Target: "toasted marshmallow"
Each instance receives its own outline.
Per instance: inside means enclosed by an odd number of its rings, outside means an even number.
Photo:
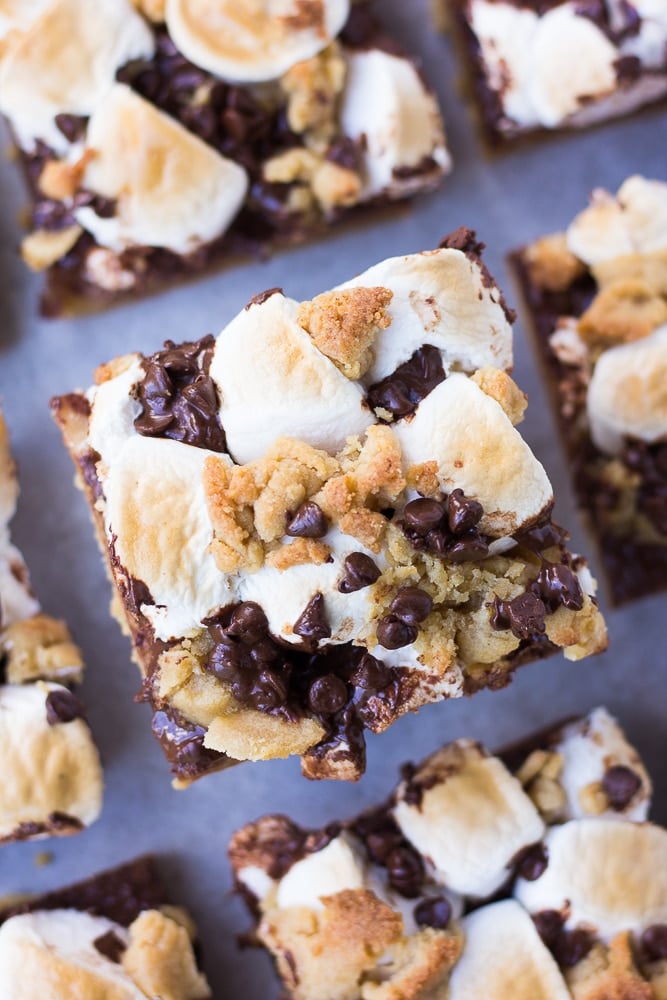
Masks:
[[[423,186],[425,173],[434,173],[435,179],[452,166],[446,149],[441,118],[435,96],[427,89],[411,60],[376,49],[347,53],[347,78],[340,111],[340,123],[343,134],[354,140],[363,141],[364,182],[361,194],[362,201],[383,193],[393,197],[402,197]]]
[[[434,460],[438,462],[438,477],[445,493],[461,487],[467,497],[476,499],[483,505],[485,513],[480,525],[482,531],[498,537],[514,534],[524,525],[538,518],[553,498],[551,486],[544,469],[497,402],[485,393],[468,376],[454,371],[421,402],[411,421],[399,421],[393,429],[402,449],[405,466]]]
[[[3,1000],[31,1000],[40,996],[52,1000],[71,996],[108,997],[114,1000],[145,1000],[145,993],[138,988],[120,963],[114,962],[95,947],[94,941],[110,932],[125,944],[129,943],[129,935],[123,927],[105,918],[74,910],[61,909],[20,914],[11,918],[0,927],[0,981],[3,987]]]
[[[10,543],[6,532],[1,532],[0,537],[0,609],[2,626],[6,626],[29,617],[37,613],[40,609],[39,603],[30,590],[28,571],[21,554],[17,548]]]
[[[230,0],[219,0],[202,3],[198,0],[166,0],[166,23],[172,39],[181,52],[193,63],[226,80],[245,83],[261,82],[277,78],[298,62],[311,58],[323,49],[338,35],[349,15],[350,0],[247,0],[241,3]]]
[[[569,250],[589,266],[634,253],[649,253],[667,247],[667,183],[648,180],[638,175],[634,175],[626,180],[615,197],[602,189],[595,191],[589,206],[574,219],[567,231],[567,242]]]
[[[53,812],[63,814],[87,826],[98,817],[101,808],[102,778],[99,759],[88,725],[81,719],[50,725],[47,719],[46,701],[49,693],[67,691],[61,685],[40,682],[33,684],[0,686],[0,744],[3,748],[3,780],[0,789],[0,839],[11,836],[24,824],[44,824],[47,829]]]
[[[344,832],[330,842],[324,849],[308,855],[294,864],[280,882],[277,893],[277,906],[282,909],[290,907],[305,907],[312,910],[323,909],[322,898],[345,890],[363,889],[366,884],[366,873],[360,846],[351,835]]]
[[[399,787],[394,816],[402,832],[420,853],[433,863],[436,878],[446,886],[464,895],[483,898],[492,895],[508,878],[512,861],[522,849],[540,840],[544,832],[544,824],[535,807],[518,782],[499,759],[491,756],[479,745],[467,740],[458,740],[430,757],[417,773],[416,779],[423,787],[420,805],[410,805],[404,798],[404,787]]]
[[[222,235],[236,215],[244,200],[248,184],[244,168],[222,156],[171,118],[121,84],[115,84],[100,102],[90,120],[86,144],[94,153],[85,170],[83,185],[96,193],[117,200],[114,216],[102,218],[88,205],[74,211],[78,222],[93,235],[97,243],[117,251],[136,245],[168,248],[179,254],[186,254]]]
[[[470,0],[470,16],[472,27],[479,42],[490,85],[496,91],[502,93],[503,108],[506,114],[516,122],[527,125],[535,121],[535,112],[528,94],[529,79],[533,69],[531,53],[537,29],[538,18],[535,12],[512,4],[493,0]]]
[[[151,621],[157,638],[163,640],[188,635],[201,628],[201,622],[234,599],[230,580],[218,570],[209,548],[213,535],[202,482],[203,465],[212,452],[170,440],[137,435],[129,439],[116,458],[103,482],[106,499],[107,530],[109,538],[115,539],[115,554],[127,574],[145,583],[155,603],[141,605],[141,612]]]
[[[622,451],[624,437],[628,436],[652,443],[667,435],[667,324],[643,339],[614,347],[603,352],[594,369],[587,393],[587,410],[593,442],[604,452],[614,456]]]
[[[62,155],[69,147],[69,142],[54,122],[56,115],[63,113],[86,116],[96,111],[114,81],[117,69],[132,59],[152,57],[154,50],[153,34],[128,0],[100,0],[93,4],[86,0],[53,0],[10,47],[6,56],[0,63],[0,109],[10,120],[20,145],[28,151],[34,149],[36,140],[40,139]]]
[[[555,1000],[569,1000],[570,993],[553,957],[541,940],[531,919],[520,906],[510,899],[477,910],[462,921],[465,943],[461,958],[453,969],[447,994],[448,1000]]]
[[[584,100],[596,99],[612,92],[617,87],[617,76],[614,64],[619,57],[618,50],[592,20],[577,13],[575,4],[565,3],[551,9],[539,19],[531,50],[531,61],[534,74],[528,81],[528,92],[539,123],[547,128],[556,126],[578,111]]]
[[[622,766],[629,769],[642,781],[637,791],[622,810],[609,809],[599,815],[621,818],[640,823],[647,819],[652,789],[650,778],[636,750],[629,744],[616,720],[603,708],[597,708],[586,717],[564,727],[552,749],[562,758],[562,770],[559,776],[559,782],[567,797],[566,814],[567,819],[581,819],[591,814],[586,808],[586,790],[592,787],[599,787],[610,768]]]
[[[548,855],[548,865],[543,874],[534,881],[517,880],[514,896],[533,914],[546,910],[562,911],[567,917],[565,927],[570,928],[585,926],[606,942],[622,931],[630,930],[639,934],[649,925],[667,923],[667,830],[649,823],[635,824],[616,819],[595,818],[572,821],[549,829],[545,838]]]
[[[4,39],[13,30],[24,31],[32,24],[51,0],[0,0],[0,40]]]
[[[302,639],[293,633],[293,626],[313,597],[319,592],[325,595],[325,615],[332,632],[331,638],[320,641],[321,647],[348,642],[362,636],[370,614],[369,587],[347,594],[338,591],[338,584],[344,575],[344,558],[354,552],[361,552],[380,562],[379,558],[352,536],[343,534],[338,528],[331,528],[322,540],[331,547],[331,561],[320,565],[309,563],[293,566],[282,571],[265,564],[257,572],[241,575],[238,586],[239,600],[259,603],[268,618],[270,632],[288,642],[300,644]],[[407,651],[401,650],[404,656],[403,664],[407,665]]]
[[[458,249],[440,249],[402,257],[389,258],[339,287],[385,287],[392,291],[393,297],[386,309],[392,323],[378,333],[374,349],[374,362],[364,378],[365,384],[371,384],[389,375],[418,349],[427,344],[440,348],[446,372],[456,366],[470,373],[487,365],[509,370],[512,365],[512,330],[501,304],[499,289],[485,281],[479,264]]]
[[[140,403],[133,395],[134,387],[143,380],[144,370],[140,359],[137,355],[125,371],[95,387],[92,394],[89,428],[89,440],[91,448],[98,453],[105,466],[110,466],[129,438],[137,434],[134,425],[135,419],[140,415],[142,408]]]
[[[261,304],[253,304],[237,315],[218,337],[210,369],[220,395],[220,418],[226,433],[228,447],[236,462],[243,464],[260,458],[277,437],[293,437],[333,454],[343,447],[348,436],[362,434],[373,421],[372,413],[364,406],[362,390],[338,371],[335,365],[316,348],[308,335],[296,322],[298,303],[276,292]]]

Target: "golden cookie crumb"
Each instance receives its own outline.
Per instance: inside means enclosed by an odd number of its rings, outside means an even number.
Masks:
[[[546,235],[529,246],[524,250],[524,260],[528,268],[531,282],[540,288],[553,292],[565,290],[586,271],[585,265],[568,249],[565,232]]]
[[[484,393],[498,402],[509,419],[515,426],[522,421],[527,407],[527,397],[508,374],[499,368],[486,367],[476,371],[471,378]]]
[[[373,344],[378,333],[390,325],[391,320],[386,310],[394,294],[390,290],[380,287],[360,287],[345,290],[328,292],[300,305],[297,321],[308,333],[319,350],[334,363],[345,376],[351,379],[358,379],[368,370],[373,361]]]
[[[326,544],[318,540],[306,538],[296,538],[295,540],[269,553],[266,558],[266,564],[282,571],[294,566],[306,564],[322,565],[331,559],[331,548]]]
[[[601,290],[579,320],[578,329],[582,338],[586,343],[603,347],[637,340],[646,337],[667,320],[667,300],[654,292],[650,285],[640,279],[620,279],[611,283]]]

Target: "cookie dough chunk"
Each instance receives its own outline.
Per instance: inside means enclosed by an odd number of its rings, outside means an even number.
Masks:
[[[207,272],[219,264],[323,236],[344,217],[404,200],[436,187],[452,167],[437,101],[415,60],[385,30],[375,14],[383,5],[377,0],[287,0],[202,3],[181,0],[44,0],[11,4],[0,19],[0,112],[7,117],[30,188],[29,229],[21,248],[27,266],[46,275],[41,311],[48,316],[77,312],[172,284],[175,277]]]
[[[356,780],[364,771],[364,729],[382,733],[402,714],[430,702],[505,684],[519,664],[561,649],[576,660],[605,648],[605,628],[585,561],[567,551],[565,532],[551,522],[552,484],[518,430],[526,399],[509,375],[512,362],[511,314],[480,256],[482,247],[469,230],[457,230],[433,251],[383,261],[348,283],[300,304],[275,288],[257,296],[215,337],[166,347],[151,356],[129,355],[101,368],[94,388],[54,400],[54,412],[87,494],[117,591],[116,611],[131,634],[159,737],[180,785],[232,762],[299,755],[307,777]]]
[[[30,587],[27,568],[19,551],[11,542],[9,524],[16,508],[18,486],[4,419],[0,413],[0,743],[3,749],[3,779],[0,785],[0,843],[76,833],[96,820],[101,810],[102,774],[98,755],[85,715],[85,708],[71,688],[82,679],[83,662],[65,624],[42,613]]]
[[[662,995],[667,927],[667,831],[645,821],[651,789],[643,764],[617,723],[603,707],[527,739],[495,756],[474,740],[455,740],[418,765],[404,765],[401,782],[387,803],[352,820],[333,823],[322,830],[305,830],[284,816],[266,816],[236,832],[228,850],[237,885],[255,920],[257,941],[271,952],[289,997],[335,1000],[371,1000],[375,998],[491,1000],[591,1000],[605,996],[655,1000]],[[577,778],[582,782],[605,766],[603,781],[614,799],[607,811],[572,819],[570,798]],[[560,791],[562,811],[546,810],[548,788],[552,805]],[[629,808],[633,796],[645,804],[641,815]]]
[[[565,233],[547,236],[513,254],[512,260],[523,290],[528,315],[570,465],[580,508],[597,543],[612,599],[617,605],[667,588],[667,184],[636,175],[627,179],[616,194],[595,190],[589,206],[574,219]]]
[[[147,857],[91,878],[71,887],[27,900],[14,907],[0,909],[0,979],[6,1000],[67,1000],[72,997],[103,997],[115,1000],[142,1000],[159,997],[168,1000],[211,1000],[211,991],[195,957],[192,921],[187,912],[169,904],[155,862]]]
[[[571,0],[553,0],[545,5],[538,0],[435,0],[435,7],[455,29],[484,135],[495,144],[535,132],[583,128],[627,114],[645,105],[664,99],[667,94],[667,19],[663,5],[652,0],[637,0],[583,7]]]

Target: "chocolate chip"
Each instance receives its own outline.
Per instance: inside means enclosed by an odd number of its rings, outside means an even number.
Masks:
[[[429,594],[417,587],[406,587],[400,589],[391,603],[390,608],[391,613],[402,622],[408,625],[415,625],[424,621],[432,611],[433,601]]]
[[[460,563],[470,561],[480,561],[488,556],[488,545],[480,536],[473,536],[469,538],[462,538],[446,546],[445,555],[448,560],[455,563]]]
[[[667,925],[663,924],[655,924],[648,927],[641,936],[641,945],[644,952],[649,960],[654,961],[662,959],[667,959]]]
[[[615,811],[623,811],[629,804],[642,785],[641,779],[638,774],[627,766],[616,765],[607,769],[602,780],[602,786],[611,807]]]
[[[310,687],[308,694],[308,703],[310,708],[314,713],[324,715],[334,714],[344,707],[348,698],[347,688],[344,682],[334,674],[328,674],[316,679]]]
[[[553,946],[553,952],[558,964],[566,968],[574,967],[590,952],[594,942],[593,935],[582,927],[571,931],[562,931],[558,936]]]
[[[260,605],[254,602],[243,602],[236,607],[231,616],[230,622],[225,628],[226,635],[239,638],[243,643],[254,644],[267,635],[269,626],[267,617]]]
[[[560,911],[552,910],[543,910],[533,915],[533,921],[540,937],[545,944],[551,948],[558,937],[561,933],[564,921],[563,916]]]
[[[418,635],[418,628],[413,625],[407,624],[395,616],[390,615],[381,619],[377,627],[377,638],[380,645],[387,649],[397,649],[413,644]]]
[[[421,535],[426,535],[430,530],[439,526],[445,515],[445,505],[433,499],[421,498],[409,502],[404,509],[405,522],[413,529]]]
[[[398,418],[414,412],[421,401],[446,377],[442,363],[442,359],[439,349],[430,345],[426,345],[413,353],[410,359],[401,365],[391,374],[377,383],[370,386],[367,395],[368,404],[372,410],[383,409],[388,411]]]
[[[297,635],[312,647],[316,646],[323,639],[331,637],[331,629],[326,619],[324,598],[322,593],[317,592],[310,600],[307,606],[294,624],[293,631]]]
[[[545,845],[540,843],[532,846],[523,852],[518,862],[516,870],[518,875],[528,881],[535,881],[542,875],[547,868],[548,864],[548,851]]]
[[[46,713],[47,721],[50,726],[69,723],[79,718],[85,718],[85,709],[80,700],[68,689],[50,691],[46,699]]]
[[[492,627],[498,630],[510,629],[515,636],[520,639],[529,639],[535,635],[544,633],[545,627],[546,608],[542,600],[533,593],[528,592],[521,594],[509,601],[504,601],[496,597],[494,601],[492,617]]]
[[[351,681],[355,686],[371,692],[383,691],[389,684],[393,678],[393,671],[383,663],[369,653],[365,653],[351,677]]]
[[[56,125],[62,134],[71,142],[75,142],[82,138],[85,132],[88,120],[87,117],[62,113],[56,115],[54,120]]]
[[[347,556],[344,561],[344,570],[345,574],[338,586],[339,591],[346,594],[360,590],[375,583],[381,574],[380,570],[372,559],[364,553],[356,552]]]
[[[371,831],[365,838],[366,847],[372,860],[381,865],[385,865],[387,859],[392,852],[404,845],[404,838],[399,830],[390,828],[385,830],[375,831]]]
[[[274,295],[277,294],[283,294],[283,288],[275,287],[259,293],[252,297],[245,307],[246,312],[254,305],[261,305]]]
[[[543,566],[537,578],[536,583],[539,593],[546,606],[553,610],[562,605],[566,608],[577,611],[581,610],[583,606],[583,592],[577,576],[570,568],[562,564],[554,564],[548,563]]]
[[[286,534],[290,536],[309,538],[321,538],[327,533],[328,527],[327,519],[320,507],[314,501],[306,501],[301,505],[290,519],[286,529]]]
[[[437,929],[446,929],[451,919],[452,909],[448,900],[445,897],[439,896],[425,899],[416,906],[414,910],[414,917],[418,926],[423,927],[431,927]]]
[[[122,956],[126,949],[126,945],[112,929],[93,940],[93,945],[97,951],[113,963],[120,964]]]
[[[406,846],[396,848],[390,852],[385,861],[390,885],[406,898],[415,898],[420,894],[424,878],[423,864],[419,855],[411,848]]]
[[[455,535],[459,535],[475,527],[483,517],[483,508],[479,501],[466,497],[461,489],[456,489],[448,496],[448,525],[451,532]]]

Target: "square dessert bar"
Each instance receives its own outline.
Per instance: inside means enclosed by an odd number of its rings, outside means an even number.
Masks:
[[[29,4],[13,4],[0,23],[0,109],[9,121],[29,187],[31,202],[30,231],[22,245],[22,256],[31,268],[47,272],[42,309],[48,316],[148,291],[241,255],[256,255],[317,236],[365,207],[387,205],[436,186],[450,167],[440,112],[416,62],[386,32],[373,13],[371,0],[283,0],[279,4],[229,0],[195,4],[188,0],[37,0]]]
[[[511,259],[519,278],[546,381],[570,463],[578,501],[595,536],[613,600],[619,603],[667,589],[667,184],[634,176],[625,181],[615,196],[598,189],[589,207],[577,216],[565,232],[544,237],[515,253]]]
[[[461,738],[438,751],[417,766],[405,765],[400,784],[388,801],[350,821],[332,823],[322,830],[305,830],[284,816],[265,816],[239,830],[231,840],[229,854],[237,885],[256,920],[256,940],[271,953],[288,996],[298,1000],[503,1000],[621,1000],[660,1000],[667,981],[667,830],[647,822],[652,784],[638,755],[608,712],[600,707],[583,718],[571,720],[494,757],[480,743]]]
[[[188,912],[170,903],[154,859],[146,856],[64,889],[0,905],[0,979],[3,1000],[93,1000],[140,1000],[148,997],[163,1000],[212,1000],[205,976],[199,970],[193,947],[196,930]]]
[[[54,412],[90,503],[116,589],[115,613],[130,632],[157,734],[181,783],[233,762],[299,755],[307,777],[356,780],[364,770],[364,728],[381,733],[400,716],[428,702],[503,686],[518,665],[562,649],[573,660],[605,648],[606,635],[586,563],[565,548],[565,533],[551,522],[553,495],[546,473],[517,430],[526,400],[508,374],[512,358],[511,316],[469,230],[458,230],[433,251],[387,260],[337,288],[300,304],[276,288],[257,296],[215,337],[165,348],[150,356],[130,354],[100,368],[95,388],[54,399]]]
[[[667,7],[662,0],[447,0],[434,0],[437,11],[454,24],[483,132],[493,144],[538,131],[581,128],[623,115],[667,96]]]
[[[0,782],[0,843],[76,833],[94,821],[100,813],[102,796],[102,774],[98,754],[85,718],[84,706],[70,688],[81,681],[84,664],[65,624],[44,614],[30,588],[27,568],[19,551],[10,540],[9,523],[16,509],[18,486],[4,418],[0,412],[0,745],[2,749],[2,778]]]

